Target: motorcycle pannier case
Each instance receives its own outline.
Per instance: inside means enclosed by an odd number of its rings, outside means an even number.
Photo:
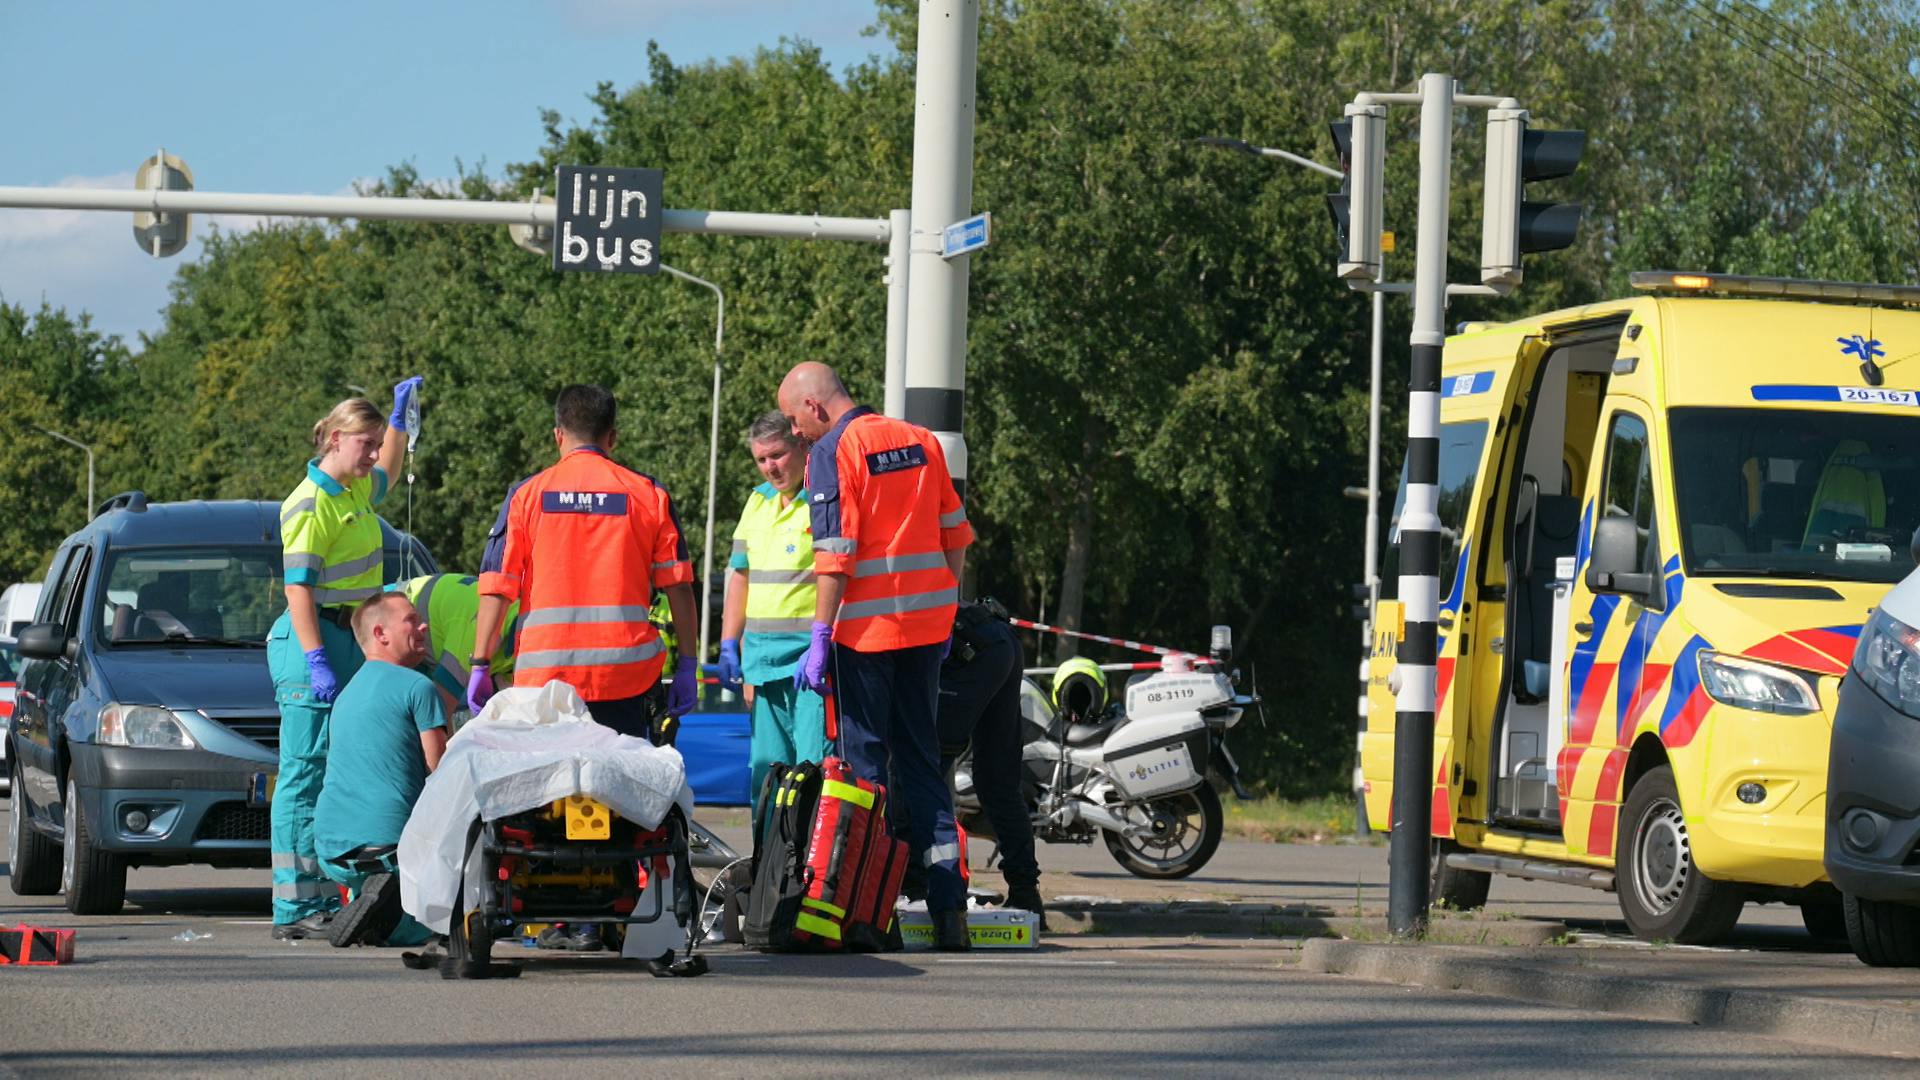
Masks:
[[[1207,757],[1207,731],[1205,722],[1196,712],[1138,718],[1125,723],[1106,740],[1104,759],[1118,789],[1129,798],[1145,798],[1194,787],[1203,780]]]

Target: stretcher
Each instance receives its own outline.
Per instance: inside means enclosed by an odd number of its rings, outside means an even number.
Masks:
[[[484,978],[493,972],[492,949],[495,941],[516,936],[525,925],[557,922],[606,928],[624,953],[673,963],[668,955],[684,945],[690,960],[698,933],[688,819],[677,804],[656,827],[650,830],[622,817],[589,796],[573,795],[534,810],[471,824],[464,878],[478,887],[464,889],[450,920],[448,942],[451,973],[463,978]],[[643,935],[648,943],[637,950],[625,947],[632,936]]]

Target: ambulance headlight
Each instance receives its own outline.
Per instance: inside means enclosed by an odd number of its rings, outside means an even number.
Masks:
[[[1854,658],[1853,670],[1890,705],[1907,715],[1920,718],[1920,631],[1881,611],[1876,611],[1862,631]]]
[[[1790,669],[1744,658],[1703,650],[1698,655],[1702,686],[1713,700],[1720,703],[1754,711],[1792,715],[1812,713],[1819,710],[1818,700],[1811,686],[1802,675]]]
[[[101,710],[96,742],[105,745],[160,749],[194,749],[197,743],[170,710],[152,707],[111,704]]]

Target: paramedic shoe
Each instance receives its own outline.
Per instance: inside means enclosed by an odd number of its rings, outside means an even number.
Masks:
[[[1036,928],[1044,931],[1048,929],[1043,901],[1035,886],[1010,888],[1004,907],[1026,910],[1033,913],[1037,916]]]
[[[536,949],[582,952],[597,952],[605,948],[598,926],[590,924],[580,925],[552,925],[541,931],[536,940]]]
[[[366,877],[356,898],[335,916],[327,932],[329,942],[337,948],[359,944],[382,945],[403,917],[398,876],[392,873],[374,873]]]
[[[934,950],[945,952],[970,951],[970,939],[964,912],[956,910],[930,912],[935,935]]]
[[[312,937],[324,937],[328,934],[332,913],[318,913],[287,924],[275,924],[272,928],[272,940],[300,940]]]

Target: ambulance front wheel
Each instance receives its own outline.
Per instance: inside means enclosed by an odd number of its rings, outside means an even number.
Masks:
[[[1431,873],[1430,896],[1432,904],[1458,911],[1478,910],[1487,903],[1492,876],[1490,872],[1476,871],[1447,866],[1446,855],[1464,850],[1456,841],[1436,838],[1432,843],[1430,869]]]
[[[1698,945],[1712,944],[1725,936],[1737,922],[1746,898],[1739,885],[1715,881],[1700,871],[1693,861],[1689,833],[1670,766],[1661,765],[1642,776],[1628,794],[1619,819],[1616,847],[1616,887],[1622,912],[1631,930],[1642,940]]]

